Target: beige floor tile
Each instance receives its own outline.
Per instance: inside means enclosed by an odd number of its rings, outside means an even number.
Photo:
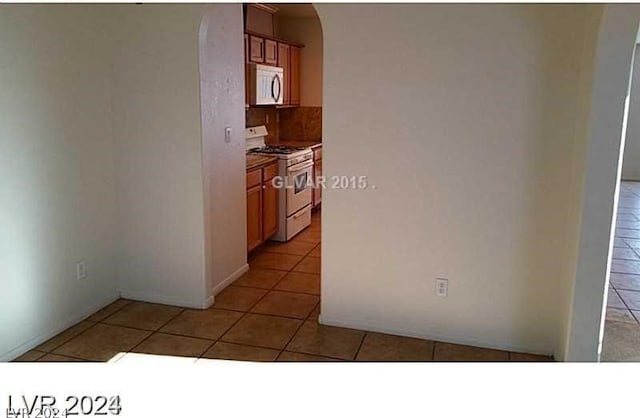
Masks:
[[[86,330],[95,324],[94,322],[84,321],[71,327],[47,341],[36,348],[36,350],[47,352],[53,351],[53,350],[77,335]]]
[[[250,263],[251,268],[272,269],[288,271],[292,269],[302,258],[302,256],[285,254],[262,252],[255,257]]]
[[[359,361],[431,361],[433,356],[434,342],[426,340],[368,332],[360,349],[356,358]]]
[[[320,275],[314,274],[295,272],[289,272],[277,285],[274,289],[277,290],[295,292],[312,294],[313,295],[320,295]]]
[[[148,330],[157,330],[180,313],[183,309],[177,307],[152,303],[138,302],[133,302],[104,320],[103,322],[112,325],[116,325]]]
[[[275,291],[270,291],[265,297],[259,301],[251,311],[255,313],[267,314],[301,319],[305,319],[312,311],[319,301],[319,297],[314,295],[298,293]]]
[[[37,360],[39,362],[82,362],[83,360],[78,359],[70,357],[54,354],[47,354]]]
[[[640,258],[635,252],[635,251],[630,248],[618,248],[614,247],[613,249],[613,253],[612,255],[613,259],[630,260],[640,260]]]
[[[285,243],[271,242],[265,247],[264,252],[296,255],[303,256],[307,255],[316,245],[316,244],[303,241],[298,241],[294,239]]]
[[[103,320],[126,306],[132,303],[132,301],[124,299],[120,299],[100,310],[92,315],[85,320],[95,322],[99,322]]]
[[[632,275],[615,273],[611,273],[610,280],[610,284],[617,289],[626,290],[640,290],[640,276],[636,275]]]
[[[318,244],[308,255],[308,256],[315,257],[321,257],[321,244]]]
[[[213,307],[215,308],[233,310],[245,312],[249,311],[267,292],[267,290],[254,288],[235,286],[228,286],[227,288],[217,295],[216,295]]]
[[[453,344],[436,342],[434,354],[434,360],[437,361],[451,362],[456,361],[470,361],[474,362],[487,361],[494,362],[507,361],[509,360],[509,356],[508,352],[504,351]]]
[[[120,352],[128,352],[152,333],[148,331],[135,329],[109,325],[100,323],[91,328],[54,350],[53,354],[56,354],[96,361],[106,361],[110,359]]]
[[[265,348],[222,342],[218,342],[204,354],[203,358],[232,360],[269,362],[275,360],[280,352],[276,350]]]
[[[637,250],[640,250],[640,239],[622,238],[615,238],[617,239],[621,239],[625,242],[626,246]]]
[[[640,274],[640,261],[620,260],[612,260],[611,265],[611,272],[613,273],[636,274]]]
[[[364,337],[364,332],[356,330],[349,329],[330,326],[320,325],[312,321],[306,321],[297,333],[291,342],[287,345],[286,350],[296,352],[329,357],[347,360],[353,360]]]
[[[624,290],[619,290],[618,292],[620,296],[628,308],[634,310],[640,310],[640,292],[636,291]]]
[[[640,350],[637,348],[640,347],[640,325],[615,321],[606,321],[605,323],[601,357],[602,362],[622,361],[627,362],[636,362],[640,361]]]
[[[266,289],[271,289],[285,276],[286,272],[279,270],[271,270],[252,268],[232,284],[235,286],[242,286]]]
[[[549,356],[529,354],[524,353],[520,353],[510,352],[509,355],[510,361],[517,362],[553,362],[553,357]]]
[[[204,353],[213,343],[213,341],[197,338],[183,336],[179,336],[160,333],[155,333],[130,351],[137,353],[171,356],[194,357],[198,357]]]
[[[608,292],[607,303],[607,307],[626,309],[626,307],[622,300],[615,290],[611,290]]]
[[[621,238],[625,238],[640,239],[640,230],[634,229],[620,228],[616,228],[615,235],[617,237]]]
[[[629,248],[629,247],[625,241],[621,238],[614,238],[614,248]]]
[[[301,353],[297,353],[293,352],[283,351],[280,355],[277,360],[279,362],[331,362],[342,361],[342,360],[331,358]]]
[[[310,273],[315,274],[321,274],[321,259],[316,257],[306,257],[297,265],[296,265],[293,271],[298,272]]]
[[[294,334],[302,322],[301,320],[255,314],[247,314],[222,337],[221,340],[227,342],[277,349],[283,349]]]
[[[300,241],[302,241],[314,244],[319,244],[321,240],[321,234],[319,231],[309,230],[308,229],[299,233],[294,239]]]
[[[617,221],[617,225],[616,226],[620,228],[633,229],[640,229],[640,221],[630,220],[622,220],[618,219]]]
[[[30,350],[13,360],[13,362],[35,362],[46,354],[47,353],[35,350]]]
[[[634,214],[629,213],[618,213],[617,216],[617,220],[620,221],[637,221],[640,220],[633,215]]]
[[[607,307],[606,314],[606,320],[611,321],[618,321],[625,322],[636,323],[635,317],[633,315],[628,309],[624,309]]]
[[[160,329],[161,332],[215,340],[221,336],[234,324],[238,321],[243,314],[239,312],[210,308],[206,310],[186,310]]]

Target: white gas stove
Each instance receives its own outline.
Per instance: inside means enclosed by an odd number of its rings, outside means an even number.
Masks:
[[[283,242],[288,241],[305,228],[310,225],[311,219],[312,191],[313,161],[313,151],[307,147],[275,146],[265,144],[265,138],[268,133],[265,126],[257,126],[246,129],[246,145],[247,153],[263,155],[270,155],[278,157],[278,176],[272,180],[278,189],[278,213],[279,217],[278,230],[272,239]]]

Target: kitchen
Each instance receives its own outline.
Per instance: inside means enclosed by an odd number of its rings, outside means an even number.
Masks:
[[[250,254],[265,247],[288,242],[310,225],[312,214],[320,209],[322,191],[320,187],[313,187],[317,177],[322,175],[322,146],[321,67],[322,63],[321,38],[307,47],[304,42],[310,39],[308,27],[316,22],[319,33],[319,21],[312,6],[307,4],[270,5],[264,4],[246,4],[244,8],[245,24],[245,80],[247,172],[247,250]]]

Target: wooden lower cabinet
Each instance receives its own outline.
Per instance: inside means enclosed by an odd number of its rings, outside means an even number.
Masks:
[[[278,189],[275,188],[270,180],[263,183],[263,202],[262,215],[263,219],[262,226],[262,232],[263,240],[266,240],[276,233],[278,228]]]
[[[251,170],[247,172],[247,252],[251,251],[267,240],[277,232],[278,226],[278,190],[273,186],[272,181],[273,176],[277,173],[277,161],[264,167]]]
[[[260,185],[247,189],[247,250],[250,251],[252,250],[262,243],[262,189]]]

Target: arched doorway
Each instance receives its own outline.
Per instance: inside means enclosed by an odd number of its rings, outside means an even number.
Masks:
[[[319,18],[311,4],[279,5],[283,19],[291,27],[290,31],[281,30],[282,37],[314,36],[314,46],[308,49],[320,50],[319,59],[316,54],[308,60],[312,63],[307,71],[303,70],[301,84],[310,79],[315,88],[302,90],[299,107],[290,106],[279,109],[262,107],[260,115],[249,115],[249,109],[245,106],[244,53],[243,40],[244,32],[242,4],[215,4],[205,6],[199,34],[202,138],[206,265],[206,277],[204,289],[208,306],[212,304],[216,295],[248,271],[247,252],[247,231],[245,183],[245,127],[257,124],[269,124],[269,117],[275,112],[287,113],[292,122],[297,122],[296,115],[290,116],[298,109],[321,107],[322,95],[322,31],[318,39]],[[296,26],[296,19],[315,19],[317,25],[312,36],[305,32],[304,24]],[[302,61],[305,66],[304,51]],[[267,115],[265,122],[263,113]]]
[[[636,5],[605,5],[602,17],[596,50],[589,116],[587,152],[578,253],[572,303],[568,327],[565,360],[570,361],[598,361],[601,349],[604,314],[612,238],[612,224],[614,208],[617,200],[621,158],[621,136],[633,51],[640,18],[640,8]]]

